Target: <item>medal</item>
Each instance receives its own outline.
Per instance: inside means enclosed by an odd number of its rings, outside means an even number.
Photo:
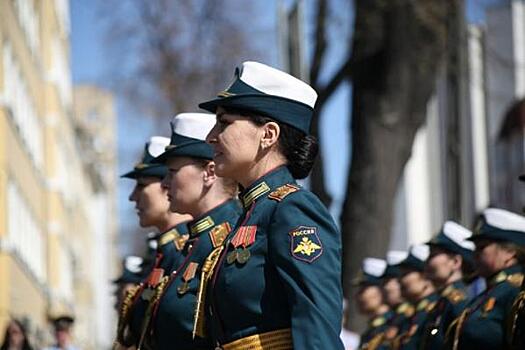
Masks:
[[[238,257],[238,253],[236,249],[227,254],[226,260],[228,264],[232,264],[236,261]]]
[[[182,284],[177,287],[177,291],[179,295],[182,295],[187,293],[189,289],[189,283],[185,281]]]
[[[250,251],[247,248],[255,242],[256,234],[257,230],[257,226],[251,225],[253,226],[243,226],[239,227],[235,235],[230,242],[235,250],[231,252],[227,255],[227,260],[228,264],[232,264],[236,261],[240,264],[244,264],[250,259],[251,255]]]
[[[249,250],[246,248],[244,248],[240,250],[237,255],[237,262],[241,264],[245,264],[249,259],[251,255]]]
[[[195,262],[190,262],[186,268],[183,274],[182,279],[183,283],[177,287],[177,293],[180,295],[186,294],[188,292],[189,288],[189,282],[195,277],[197,269],[199,264]]]

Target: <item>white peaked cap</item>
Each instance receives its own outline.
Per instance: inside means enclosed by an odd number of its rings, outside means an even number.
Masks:
[[[396,265],[400,263],[404,260],[405,260],[408,255],[408,252],[404,251],[392,250],[393,251],[388,251],[386,255],[386,260],[389,266],[390,265]]]
[[[385,260],[374,258],[365,258],[363,261],[363,272],[366,274],[376,277],[381,277],[384,273],[385,270],[387,266],[387,264]]]
[[[285,98],[303,103],[313,108],[317,99],[317,94],[315,90],[307,84],[289,74],[261,63],[251,61],[243,62],[242,70],[240,76],[240,80],[254,88],[266,94]]]
[[[204,113],[182,113],[175,116],[172,121],[173,129],[175,133],[183,136],[192,138],[204,141],[206,137],[211,130],[214,126],[216,122],[216,117],[214,114]]]
[[[495,208],[488,208],[483,211],[486,223],[492,226],[502,230],[525,232],[525,217],[521,215],[501,209]]]
[[[443,226],[442,233],[455,243],[465,249],[472,251],[476,248],[474,242],[466,240],[472,236],[472,232],[466,228],[453,221],[446,221]]]
[[[430,251],[430,249],[428,245],[424,244],[419,244],[417,245],[413,245],[410,249],[410,254],[414,256],[416,258],[422,261],[426,261],[429,255]]]
[[[126,269],[129,271],[133,273],[139,273],[143,270],[141,266],[143,262],[143,258],[142,258],[138,256],[126,256],[124,264]]]
[[[168,146],[170,142],[170,138],[158,136],[154,136],[150,138],[150,139],[148,147],[148,151],[151,156],[156,157],[163,153],[165,150],[166,146]]]

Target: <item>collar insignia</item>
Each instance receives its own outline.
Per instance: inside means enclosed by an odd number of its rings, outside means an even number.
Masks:
[[[384,324],[385,324],[386,320],[385,317],[381,316],[374,318],[371,323],[371,326],[375,328],[376,327],[378,327]]]
[[[255,200],[270,191],[270,187],[265,183],[267,182],[262,182],[253,188],[242,197],[242,201],[244,205],[245,208],[249,207]]]
[[[192,235],[196,235],[214,226],[215,224],[213,220],[210,216],[204,217],[206,218],[201,219],[194,223],[190,226],[190,231]]]

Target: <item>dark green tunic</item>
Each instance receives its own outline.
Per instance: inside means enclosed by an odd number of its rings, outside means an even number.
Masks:
[[[175,349],[179,350],[204,349],[212,347],[211,339],[204,337],[197,337],[193,339],[192,335],[198,290],[201,278],[202,267],[206,259],[215,247],[221,245],[225,238],[224,234],[229,233],[236,223],[241,213],[241,209],[238,201],[232,200],[217,207],[189,224],[190,238],[184,251],[185,262],[172,277],[161,298],[158,306],[154,311],[150,336],[155,350],[168,350]]]
[[[512,305],[519,292],[523,277],[523,268],[517,264],[501,271],[488,280],[487,289],[470,303],[462,315],[455,320],[449,329],[446,344],[447,348],[486,350],[493,349],[503,349],[507,348],[509,339],[508,328],[509,317]],[[454,337],[457,333],[459,336],[456,340],[457,347],[454,347]]]
[[[188,236],[188,229],[186,223],[182,223],[158,236],[158,245],[156,257],[152,270],[156,268],[162,269],[164,275],[171,273],[172,270],[177,268],[182,262],[184,258],[182,251],[186,240]],[[148,301],[146,295],[151,295],[155,287],[147,288],[147,277],[138,292],[135,296],[133,304],[129,312],[128,320],[130,330],[135,340],[135,343],[139,341],[140,336],[145,313],[148,305]]]
[[[383,342],[384,338],[384,334],[388,327],[390,321],[395,317],[395,313],[390,310],[385,313],[370,320],[368,324],[368,327],[362,335],[361,334],[359,349],[366,349],[370,350],[379,348]]]
[[[453,320],[457,318],[466,307],[470,301],[467,290],[467,286],[461,279],[446,287],[440,292],[440,296],[435,306],[428,316],[423,326],[423,332],[418,347],[420,349],[442,349],[444,345],[446,332]]]
[[[279,167],[256,181],[242,192],[241,196],[244,206],[244,211],[236,231],[232,235],[222,256],[210,288],[210,302],[211,332],[216,343],[225,344],[244,337],[276,330],[290,329],[294,349],[323,350],[343,350],[340,334],[342,322],[341,249],[340,233],[328,211],[314,194],[297,186],[287,167]],[[244,247],[238,245],[242,237],[249,237]],[[250,256],[247,260],[236,258],[236,253],[238,257]],[[250,242],[249,238],[254,233],[254,241]]]
[[[404,325],[403,325],[399,335],[395,338],[393,349],[416,349],[419,343],[423,333],[423,326],[431,312],[435,307],[440,294],[433,293],[417,302],[415,308],[415,312]]]

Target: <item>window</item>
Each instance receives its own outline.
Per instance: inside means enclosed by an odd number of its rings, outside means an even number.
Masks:
[[[39,33],[38,29],[39,27],[39,19],[35,10],[35,5],[33,0],[15,0],[14,3],[15,10],[21,28],[24,34],[29,48],[31,52],[34,57],[38,56],[39,44],[40,46]]]
[[[29,93],[18,63],[15,59],[11,47],[6,41],[3,46],[4,93],[6,106],[10,109],[14,123],[25,147],[37,168],[41,168],[43,161],[43,153],[42,126],[36,112],[33,100]]]
[[[45,265],[45,251],[44,242],[42,238],[42,231],[28,205],[26,200],[22,195],[17,185],[12,181],[8,181],[7,190],[7,195],[8,241],[22,261],[37,278],[42,283],[46,281]]]

